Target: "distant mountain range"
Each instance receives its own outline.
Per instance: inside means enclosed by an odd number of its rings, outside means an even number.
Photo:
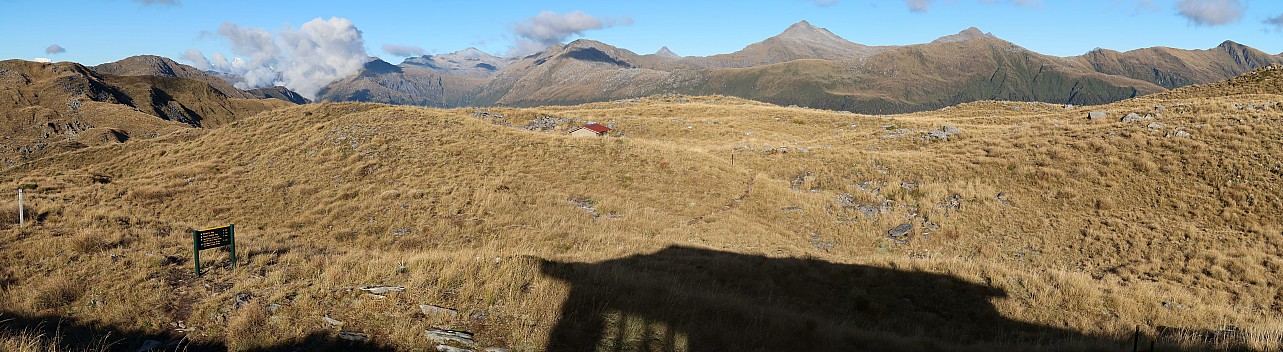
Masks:
[[[565,105],[641,97],[659,94],[726,95],[772,103],[876,114],[930,110],[978,100],[1034,101],[1080,105],[1102,104],[1185,86],[1222,81],[1267,65],[1283,63],[1283,55],[1272,55],[1228,40],[1206,51],[1156,47],[1120,52],[1098,48],[1080,56],[1064,57],[1042,55],[973,28],[923,44],[899,46],[868,46],[852,42],[802,20],[779,34],[732,53],[702,57],[678,55],[665,47],[652,54],[643,55],[596,41],[582,39],[549,47],[542,52],[519,58],[500,58],[472,48],[448,54],[411,57],[396,65],[374,58],[355,74],[328,84],[319,91],[316,101],[333,102],[355,101],[439,107]],[[123,77],[160,77],[202,82],[230,99],[273,98],[300,104],[312,102],[283,86],[238,90],[239,76],[200,70],[160,56],[142,55],[87,68],[95,73]],[[191,123],[186,117],[166,116],[161,111],[159,117]]]
[[[237,89],[233,84],[240,79],[233,75],[202,71],[190,66],[181,64],[167,58],[153,55],[139,55],[126,58],[119,61],[101,64],[90,68],[96,72],[122,76],[153,76],[191,79],[207,83],[230,98],[255,99],[273,98],[288,101],[298,105],[311,102],[295,92],[280,86],[257,88],[246,90]]]
[[[1159,47],[1120,52],[1098,49],[1080,56],[1058,57],[1037,53],[973,28],[923,44],[900,46],[869,46],[853,43],[803,20],[772,37],[733,53],[701,57],[682,57],[665,48],[653,54],[641,55],[600,42],[582,39],[518,59],[499,58],[472,48],[451,54],[413,57],[395,65],[376,59],[355,75],[329,84],[320,91],[317,101],[363,101],[443,107],[500,105],[505,106],[564,105],[671,93],[697,95],[722,94],[773,103],[867,113],[895,113],[928,110],[978,100],[1036,101],[1082,105],[1106,103],[1183,86],[1224,80],[1269,64],[1283,63],[1283,58],[1229,41],[1208,50],[1187,50]]]

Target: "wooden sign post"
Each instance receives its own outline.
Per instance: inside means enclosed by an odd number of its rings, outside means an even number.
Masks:
[[[201,273],[200,260],[199,254],[201,250],[229,246],[231,263],[234,269],[236,265],[236,256],[234,230],[234,224],[221,227],[217,227],[200,230],[193,230],[193,240],[195,272],[198,277]]]

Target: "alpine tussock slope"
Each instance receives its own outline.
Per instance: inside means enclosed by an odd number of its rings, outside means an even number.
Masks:
[[[905,115],[871,116],[773,105],[730,97],[669,95],[569,106],[448,110],[360,103],[320,103],[273,110],[213,129],[189,129],[156,138],[84,148],[19,164],[0,173],[0,183],[27,189],[32,224],[18,228],[10,206],[0,238],[0,313],[22,321],[60,321],[86,328],[86,334],[61,341],[92,341],[109,326],[114,348],[135,349],[147,339],[234,350],[356,348],[411,350],[442,344],[471,349],[554,350],[783,350],[1124,350],[1138,326],[1165,350],[1280,348],[1283,299],[1277,278],[1283,267],[1283,162],[1283,108],[1278,83],[1283,70],[1273,68],[1229,81],[1091,107],[989,100]],[[219,250],[204,254],[207,275],[192,277],[190,229],[236,223],[240,263],[233,269]],[[51,343],[36,328],[0,332],[0,346],[16,348]],[[614,127],[607,138],[571,138],[566,129],[590,121]],[[468,339],[432,340],[430,329],[467,331]],[[366,285],[404,286],[405,291],[366,295]],[[363,344],[341,339],[339,331],[364,334]]]

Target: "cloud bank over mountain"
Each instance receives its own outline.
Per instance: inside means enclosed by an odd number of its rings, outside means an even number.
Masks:
[[[187,50],[181,57],[202,70],[211,70],[234,74],[243,78],[238,88],[247,88],[279,85],[287,87],[308,98],[313,98],[320,88],[330,82],[357,72],[369,59],[360,30],[348,19],[333,17],[329,19],[318,18],[305,23],[298,28],[286,28],[275,34],[263,29],[242,27],[233,23],[224,23],[217,31],[217,35],[229,41],[234,57],[229,59],[224,53],[214,53],[208,56],[198,50]]]
[[[549,46],[563,42],[573,36],[581,35],[585,31],[594,30],[618,26],[628,26],[633,24],[633,20],[627,17],[615,18],[593,16],[581,11],[575,11],[563,14],[550,11],[543,11],[538,14],[519,23],[513,24],[510,29],[513,35],[518,38],[508,53],[509,56],[522,56],[541,51]]]

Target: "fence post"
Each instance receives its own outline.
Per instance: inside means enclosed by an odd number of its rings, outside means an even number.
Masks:
[[[23,188],[18,188],[18,206],[19,210],[20,226],[25,226],[25,217],[23,203],[23,192],[24,194]]]

